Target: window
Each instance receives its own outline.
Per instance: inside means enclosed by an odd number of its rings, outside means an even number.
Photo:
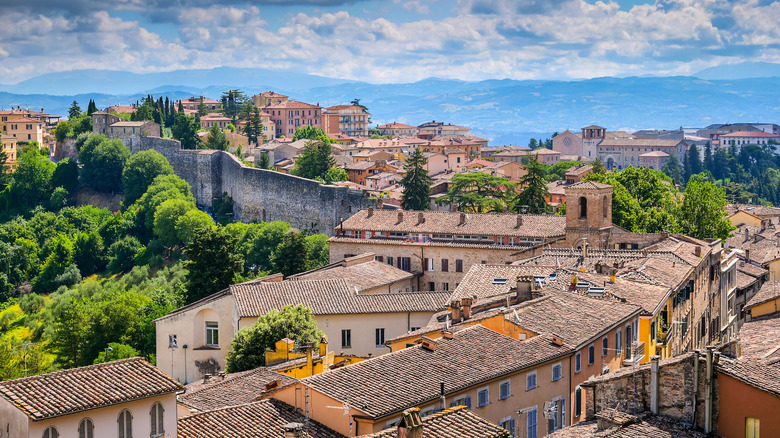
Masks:
[[[478,391],[478,406],[481,407],[486,406],[489,402],[489,388],[485,388]]]
[[[551,401],[549,406],[550,412],[548,423],[548,428],[549,434],[553,432],[560,429],[565,426],[565,399],[560,399]]]
[[[581,370],[581,353],[579,352],[577,352],[575,356],[575,372],[580,372]]]
[[[557,364],[552,367],[552,380],[555,381],[560,380],[562,377],[562,368],[561,364]]]
[[[607,356],[608,354],[608,337],[605,336],[602,340],[602,356]]]
[[[510,381],[505,381],[500,384],[499,390],[500,388],[500,392],[499,399],[502,400],[507,398],[511,395],[510,392]]]
[[[581,389],[578,385],[575,390],[575,394],[574,409],[575,410],[574,415],[578,418],[581,414]]]
[[[760,420],[757,418],[746,418],[746,429],[745,438],[759,438]]]
[[[426,258],[424,259],[425,269],[427,271],[434,271],[434,264],[433,259]]]
[[[206,322],[206,344],[210,346],[219,346],[218,331],[218,322],[208,321],[210,322]]]
[[[526,378],[527,388],[525,389],[530,390],[536,388],[537,384],[537,376],[536,372],[532,372],[528,374],[527,374]]]
[[[428,283],[429,289],[427,290],[431,291],[435,291],[435,282],[430,282]]]
[[[443,285],[442,289],[445,291],[449,291],[449,283],[445,282],[441,284]]]
[[[455,271],[461,273],[459,272],[463,272],[463,260],[457,259],[455,264],[456,266],[456,267]]]
[[[515,422],[514,418],[510,417],[508,417],[503,419],[499,421],[499,426],[503,428],[513,437],[515,436]]]
[[[456,399],[451,403],[451,407],[458,406],[466,406],[470,411],[471,409],[471,397],[469,396],[464,396],[466,397],[461,397]]]
[[[587,217],[587,198],[583,197],[580,197],[579,202],[579,219],[583,219]]]
[[[527,428],[526,426],[527,434],[527,438],[537,438],[537,410],[535,406],[534,408],[528,411],[526,419],[527,419]]]
[[[118,417],[117,424],[118,422],[118,438],[132,438],[132,416],[129,410],[126,409],[121,411]]]
[[[448,259],[442,259],[441,264],[441,271],[444,272],[448,272]]]
[[[394,264],[394,258],[390,256],[388,256],[387,259],[387,264],[392,265]]]
[[[162,404],[156,401],[152,406],[150,411],[151,431],[151,437],[162,437],[165,435],[164,426],[164,410]]]
[[[383,328],[376,328],[375,330],[375,334],[376,346],[384,346],[385,342],[385,329]]]
[[[411,258],[409,257],[399,257],[399,268],[406,271],[410,271],[411,262]]]
[[[54,426],[50,426],[45,429],[43,434],[43,438],[58,438],[59,434],[57,430]]]
[[[349,329],[344,329],[341,332],[342,343],[341,341],[342,348],[351,348],[351,330]]]
[[[94,425],[91,419],[85,417],[79,424],[78,430],[79,438],[94,438]]]
[[[177,335],[173,334],[175,335],[169,335],[169,348],[177,348],[178,346]]]
[[[616,333],[616,355],[620,355],[622,351],[622,333],[620,329],[618,329]]]
[[[588,364],[591,365],[595,362],[595,349],[594,345],[590,345],[588,348]]]

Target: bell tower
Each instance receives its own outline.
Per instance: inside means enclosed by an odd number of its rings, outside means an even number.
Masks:
[[[612,227],[612,201],[613,189],[611,185],[590,181],[575,183],[565,189],[566,197],[566,245],[575,248],[582,247],[585,243],[592,248],[607,248]]]

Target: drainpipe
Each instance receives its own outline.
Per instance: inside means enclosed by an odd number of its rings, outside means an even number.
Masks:
[[[707,347],[706,360],[705,398],[705,421],[704,428],[705,434],[710,434],[712,431],[712,404],[713,400],[712,387],[713,381],[712,377],[713,371],[713,347]]]
[[[693,399],[693,418],[692,422],[694,429],[697,427],[697,401],[698,397],[699,367],[699,363],[700,351],[695,349],[694,354],[694,379],[693,386],[694,384]]]
[[[658,355],[654,355],[650,357],[651,363],[651,370],[650,393],[650,407],[651,411],[654,415],[658,415],[659,411],[659,359],[660,359]]]
[[[440,382],[440,408],[443,412],[446,408],[445,403],[445,392],[444,381]]]

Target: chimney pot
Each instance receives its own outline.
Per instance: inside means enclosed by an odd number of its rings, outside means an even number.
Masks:
[[[517,216],[517,221],[516,228],[520,228],[523,224],[523,217],[520,215]]]
[[[403,212],[399,211],[397,217],[398,217],[398,221],[399,223],[403,221]]]
[[[471,315],[472,298],[462,298],[461,302],[462,304],[462,316],[464,320],[469,319]]]
[[[424,214],[421,212],[418,213],[418,218],[417,223],[420,224],[421,224],[425,222]]]
[[[373,207],[369,207],[368,210],[367,218],[368,217],[372,217],[374,212],[374,211]]]
[[[745,249],[745,257],[748,262],[750,262],[750,249]]]
[[[465,224],[466,218],[466,214],[462,212],[460,214],[459,221],[459,225],[461,225]]]

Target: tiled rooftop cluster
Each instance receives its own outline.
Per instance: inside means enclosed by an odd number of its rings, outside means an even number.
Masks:
[[[193,388],[188,384],[186,393],[179,396],[178,401],[186,407],[200,411],[204,411],[251,402],[257,400],[267,392],[293,383],[298,380],[262,367],[252,370],[228,374],[223,377],[214,377],[209,380],[214,383],[202,384],[200,380]]]
[[[509,438],[510,434],[504,429],[484,419],[473,413],[464,406],[456,406],[435,414],[422,418],[423,438]],[[395,438],[399,436],[398,427],[392,427],[377,433],[366,435],[361,435],[361,438]]]
[[[24,378],[0,382],[0,394],[34,421],[92,409],[173,392],[183,389],[180,384],[141,358],[131,358]]]

